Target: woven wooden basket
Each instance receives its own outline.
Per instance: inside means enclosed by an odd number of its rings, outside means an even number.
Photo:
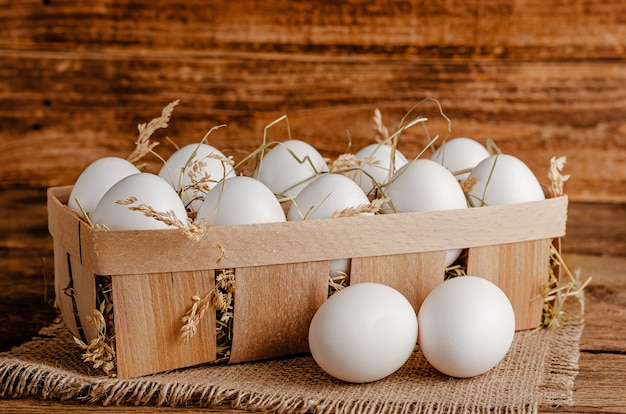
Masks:
[[[543,305],[542,294],[548,275],[551,241],[565,234],[568,200],[566,196],[520,204],[423,213],[408,213],[251,225],[212,227],[200,241],[192,241],[179,230],[111,231],[95,229],[81,219],[65,205],[72,186],[48,189],[49,230],[54,239],[55,283],[57,299],[65,322],[75,336],[92,340],[97,334],[87,319],[96,307],[96,275],[110,275],[114,310],[117,377],[127,378],[210,362],[216,359],[215,318],[203,317],[197,334],[187,344],[180,341],[181,318],[192,304],[192,296],[205,296],[215,285],[215,269],[234,268],[236,286],[230,363],[250,361],[308,352],[308,325],[315,312],[328,297],[328,260],[351,258],[350,283],[379,282],[394,287],[406,296],[417,311],[426,295],[444,279],[444,256],[448,249],[467,248],[467,273],[489,279],[502,288],[514,306],[517,331],[540,326]]]

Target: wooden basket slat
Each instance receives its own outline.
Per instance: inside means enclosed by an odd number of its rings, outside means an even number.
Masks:
[[[444,267],[445,251],[430,252],[368,257],[352,259],[350,278],[350,284],[365,282],[373,282],[385,284],[397,290],[407,298],[417,312],[427,294],[444,280]]]
[[[501,288],[510,300],[515,312],[516,330],[522,330],[535,328],[540,324],[543,307],[543,290],[548,278],[550,254],[550,239],[470,248],[468,255],[467,273],[471,275],[480,276],[493,282]]]
[[[78,338],[81,338],[75,316],[74,305],[72,297],[72,293],[67,290],[71,285],[71,279],[69,267],[69,256],[67,252],[56,238],[53,240],[54,254],[54,266],[55,272],[54,281],[56,301],[63,318],[65,324],[73,335]]]
[[[563,271],[560,264],[556,263],[553,270],[554,271],[554,275],[557,281],[560,281]],[[559,238],[555,238],[552,240],[552,244],[554,248],[559,255],[561,254],[561,239]]]
[[[68,214],[71,210],[66,205],[73,186],[64,186],[62,187],[56,187],[48,189],[48,228],[50,233],[56,242],[69,254],[73,257],[77,258],[81,258],[80,229],[82,221],[76,214],[72,213]]]
[[[308,352],[308,329],[311,320],[316,311],[328,297],[328,261],[318,261],[266,266],[235,268],[235,279],[238,287],[235,296],[233,327],[233,338],[229,362],[233,363],[265,359],[274,357]]]
[[[161,273],[112,276],[112,281],[117,359],[117,375],[121,378],[133,377],[213,361],[216,357],[215,318],[209,316],[201,319],[198,326],[198,333],[186,343],[181,342],[181,319],[193,303],[191,299],[194,295],[203,296],[214,288],[214,272],[210,270],[194,272]],[[207,316],[215,313],[212,305],[207,311]]]
[[[87,271],[77,258],[70,256],[70,270],[74,288],[76,309],[86,341],[89,342],[97,337],[98,333],[94,324],[90,319],[94,316],[94,311],[97,307],[96,300],[96,284],[95,275]]]

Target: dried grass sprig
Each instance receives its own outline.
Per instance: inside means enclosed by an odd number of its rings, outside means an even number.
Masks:
[[[368,203],[360,205],[354,207],[350,207],[337,211],[333,213],[332,218],[354,217],[364,213],[369,214],[375,214],[381,211],[381,209],[385,204],[389,202],[389,198],[383,198],[379,199],[375,199]]]
[[[168,128],[171,115],[175,107],[179,104],[180,100],[175,100],[164,107],[159,117],[153,119],[147,123],[142,123],[137,126],[139,132],[137,140],[135,142],[136,147],[127,158],[128,161],[136,165],[146,155],[150,153],[155,154],[153,150],[159,143],[150,141],[151,136],[157,129]]]
[[[401,120],[398,129],[389,139],[398,139],[400,134],[405,130],[417,124],[421,124],[424,129],[429,141],[415,158],[419,158],[430,148],[432,148],[433,144],[439,139],[438,135],[430,139],[430,134],[427,128],[427,124],[428,118],[424,117],[419,117],[412,119],[409,123],[405,124],[406,121],[413,112],[419,107],[427,103],[434,103],[436,106],[440,116],[444,119],[447,125],[447,132],[443,139],[445,140],[452,134],[452,120],[444,113],[443,108],[439,100],[432,98],[425,98],[408,110]]]
[[[382,193],[383,183],[379,183],[373,175],[365,169],[366,166],[371,166],[376,167],[380,164],[380,160],[374,159],[373,155],[365,158],[358,158],[353,154],[346,153],[341,155],[334,160],[329,162],[329,172],[332,173],[342,174],[355,181],[360,174],[370,179],[372,183],[372,189],[369,193],[368,196],[376,197]],[[396,167],[391,167],[389,170],[391,175],[393,174],[392,169]]]
[[[361,159],[357,158],[355,154],[348,153],[344,153],[339,155],[336,159],[330,161],[329,172],[332,173],[343,173],[354,170],[361,169],[367,165],[375,165],[376,161],[369,159]]]
[[[76,198],[74,199],[82,215],[82,217],[87,223],[90,227],[94,227],[94,225],[89,214],[86,211],[78,198]]]
[[[270,129],[282,122],[286,124],[288,140],[292,139],[289,121],[287,115],[283,115],[268,124],[264,128],[262,142],[260,146],[250,153],[235,165],[236,170],[244,169],[246,164],[252,163],[252,170],[261,170],[262,162],[266,149],[267,150],[273,146],[280,144],[280,141],[268,141],[268,133]]]
[[[181,334],[181,341],[186,343],[197,334],[199,322],[200,322],[207,310],[211,308],[214,291],[212,290],[209,294],[202,298],[196,295],[192,296],[193,305],[186,313],[181,320],[183,324],[180,330]]]
[[[444,276],[444,280],[450,279],[455,277],[466,276],[467,274],[467,262],[469,249],[463,249],[460,254],[454,262],[449,266],[445,269]]]
[[[548,178],[550,179],[551,185],[550,189],[552,197],[557,197],[563,195],[563,191],[564,183],[570,179],[570,175],[562,173],[567,160],[565,156],[561,156],[559,157],[552,157],[550,163],[550,168],[548,174]]]
[[[195,160],[192,164],[187,171],[187,176],[192,184],[182,187],[181,192],[184,192],[191,189],[201,192],[206,193],[210,190],[210,184],[213,184],[217,182],[206,170],[207,163],[203,160]]]
[[[130,197],[126,199],[116,201],[117,204],[122,205],[126,205],[132,211],[141,212],[144,216],[152,218],[169,226],[173,226],[179,228],[183,228],[186,224],[176,216],[173,210],[169,210],[164,212],[159,211],[148,205],[139,201],[136,197]]]
[[[552,243],[550,246],[550,269],[549,278],[544,288],[543,298],[544,302],[542,320],[541,325],[536,329],[556,327],[560,326],[562,321],[568,321],[568,316],[564,309],[564,305],[567,300],[573,297],[580,295],[593,278],[589,277],[583,282],[581,282],[580,272],[572,273],[565,262],[557,247]],[[557,275],[556,269],[560,269],[560,274]]]
[[[395,174],[395,154],[400,136],[403,133],[408,129],[420,124],[426,129],[426,122],[428,122],[428,118],[421,116],[416,117],[407,122],[411,113],[419,106],[427,102],[434,102],[439,110],[441,117],[446,121],[448,126],[447,133],[444,140],[452,133],[452,122],[444,112],[439,101],[431,98],[426,98],[412,107],[402,118],[397,130],[390,136],[388,141],[392,147],[389,169],[389,178],[387,182],[384,186],[377,186],[378,191],[385,197],[384,191],[383,187],[389,185],[399,177],[402,173]],[[432,148],[435,143],[440,137],[436,134],[433,138],[429,138],[428,142],[413,159],[419,159],[428,149]],[[391,211],[397,212],[391,201],[390,203]]]
[[[493,139],[487,139],[486,142],[486,146],[487,150],[491,155],[502,154],[502,151],[497,145]]]
[[[329,297],[343,289],[348,286],[349,282],[349,277],[346,273],[340,272],[342,273],[338,273],[334,275],[329,275],[328,288],[328,297]]]
[[[217,241],[216,244],[216,246],[220,252],[220,255],[216,261],[217,264],[221,263],[226,257],[226,251],[221,242]]]
[[[108,335],[107,328],[107,323],[104,316],[106,303],[101,303],[100,309],[94,309],[93,315],[86,318],[88,322],[94,325],[98,335],[87,344],[75,336],[74,341],[83,351],[82,358],[84,362],[92,365],[93,369],[100,369],[107,375],[114,375],[116,368],[116,353],[113,338]]]
[[[445,273],[444,280],[445,280],[456,277],[465,276],[467,275],[467,268],[461,265],[457,264],[453,264],[445,269]]]
[[[144,216],[152,218],[169,226],[175,227],[183,232],[189,239],[196,241],[200,240],[204,235],[209,226],[205,221],[197,221],[187,218],[184,222],[176,216],[173,210],[169,210],[164,212],[155,209],[149,205],[141,202],[135,197],[130,197],[127,199],[119,200],[115,203],[122,205],[126,205],[130,210],[142,213]]]
[[[265,152],[276,146],[282,146],[289,155],[299,164],[308,164],[312,172],[311,176],[307,177],[287,188],[282,189],[279,193],[275,194],[281,202],[286,201],[291,199],[291,191],[295,188],[311,180],[325,172],[325,167],[319,168],[308,154],[302,157],[285,145],[283,141],[268,141],[268,133],[271,128],[282,122],[286,123],[287,133],[287,141],[292,139],[289,121],[287,116],[283,115],[264,127],[262,142],[260,146],[249,154],[235,165],[236,171],[245,170],[251,170],[254,175],[258,176],[262,175],[264,156]]]
[[[388,142],[390,137],[388,128],[384,124],[382,118],[382,113],[377,107],[374,111],[374,118],[373,116],[374,124],[374,129],[377,134],[377,141],[383,143]]]
[[[478,182],[478,178],[474,176],[471,176],[466,179],[459,182],[459,184],[464,194],[466,194],[466,195],[470,193],[474,185]]]
[[[400,136],[407,130],[419,124],[425,124],[429,119],[420,115],[409,120],[409,116],[417,107],[417,106],[429,101],[433,101],[437,103],[441,114],[448,122],[448,128],[450,131],[450,121],[444,114],[438,101],[427,99],[416,105],[407,112],[403,117],[395,132],[390,134],[388,129],[384,124],[380,109],[376,108],[373,115],[374,129],[377,134],[376,140],[379,145],[389,145],[391,149],[390,154],[388,174],[387,181],[390,182],[396,171],[395,162],[397,148]],[[374,159],[373,156],[360,159],[353,154],[346,153],[342,154],[330,163],[329,172],[343,174],[354,179],[356,173],[360,173],[368,177],[372,180],[374,193],[374,197],[379,196],[385,199],[384,190],[384,183],[380,183],[363,168],[369,166],[376,166],[380,164],[379,160]],[[418,158],[430,147],[431,147],[438,137],[434,137],[421,151],[416,158]]]
[[[183,343],[186,343],[196,335],[198,331],[198,327],[202,319],[209,310],[215,310],[216,326],[216,342],[218,353],[218,358],[225,358],[229,352],[232,339],[232,328],[234,301],[234,295],[238,287],[235,280],[234,269],[222,269],[216,272],[215,281],[215,286],[208,294],[201,298],[196,295],[192,297],[193,305],[185,314],[181,320],[182,326],[180,330],[181,335],[180,338]]]
[[[201,159],[194,160],[189,167],[186,167],[187,171],[187,176],[190,180],[191,185],[181,186],[182,191],[193,189],[207,193],[210,190],[211,184],[214,184],[222,180],[222,178],[216,179],[210,176],[206,171],[207,164],[205,160],[210,159],[214,159],[219,160],[222,164],[223,170],[223,175],[226,175],[226,165],[234,166],[233,156],[224,156],[212,153]]]
[[[181,170],[178,186],[179,190],[177,192],[180,198],[186,202],[186,207],[190,212],[192,219],[196,213],[192,208],[193,201],[199,200],[202,201],[214,185],[221,181],[228,173],[227,165],[234,166],[233,157],[212,153],[200,159],[194,160],[196,152],[194,152],[189,160]],[[216,178],[212,176],[208,172],[207,160],[211,159],[220,161],[222,168],[222,174]],[[183,176],[185,171],[190,184],[183,184]],[[184,193],[188,197],[183,197]]]

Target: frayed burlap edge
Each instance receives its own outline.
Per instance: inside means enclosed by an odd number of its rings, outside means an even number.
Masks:
[[[580,341],[584,326],[584,313],[585,307],[584,292],[580,292],[577,296],[570,296],[571,301],[567,303],[568,318],[564,326],[552,328],[566,330],[565,334],[559,336],[554,339],[552,352],[546,356],[549,369],[544,373],[545,381],[542,387],[545,406],[555,407],[574,404],[574,382],[579,370]]]
[[[464,402],[454,398],[430,399],[419,396],[419,389],[408,399],[396,398],[394,392],[396,384],[393,376],[371,384],[345,384],[334,380],[315,368],[310,357],[296,357],[260,363],[242,364],[238,367],[243,383],[241,387],[227,386],[217,378],[205,379],[205,375],[221,367],[199,367],[131,379],[116,379],[91,374],[79,358],[68,363],[68,355],[80,356],[80,351],[75,348],[64,350],[65,342],[57,344],[55,349],[63,349],[57,363],[48,361],[44,363],[29,359],[23,348],[48,346],[51,341],[61,341],[58,337],[68,337],[67,329],[60,323],[43,328],[39,336],[12,352],[0,354],[0,398],[34,397],[43,399],[70,400],[93,404],[114,405],[192,406],[203,407],[225,405],[243,409],[295,413],[313,412],[322,413],[437,413],[537,413],[539,406],[548,407],[572,404],[574,379],[578,372],[579,342],[583,328],[583,301],[581,295],[568,323],[556,328],[557,332],[520,332],[515,335],[538,335],[549,339],[551,343],[543,355],[536,355],[542,374],[534,397],[500,405],[496,402],[482,406],[468,396]],[[293,392],[282,388],[273,388],[276,384],[265,384],[261,387],[244,383],[250,378],[254,379],[254,371],[259,364],[269,365],[271,372],[298,378],[298,372],[307,372],[307,381],[300,380],[300,387]],[[454,381],[438,374],[425,364],[422,358],[413,358],[408,363],[417,365],[402,368],[407,379],[414,375],[427,375],[433,378],[433,387],[447,387]],[[282,385],[297,382],[285,377],[280,380]],[[490,379],[485,379],[485,384],[478,383],[478,389],[489,386]]]
[[[168,384],[158,380],[151,380],[149,376],[144,379],[122,380],[110,378],[78,376],[74,373],[63,370],[54,370],[46,364],[26,363],[19,358],[7,359],[0,361],[0,397],[7,398],[37,397],[43,399],[66,401],[71,400],[88,403],[100,403],[105,406],[129,404],[137,405],[174,406],[188,405],[207,406],[221,405],[237,398],[237,391],[233,389],[223,389],[218,386],[206,387],[194,387],[184,383]]]

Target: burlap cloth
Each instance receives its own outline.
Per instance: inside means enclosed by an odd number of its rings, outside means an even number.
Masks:
[[[80,350],[73,342],[68,330],[60,323],[44,328],[38,336],[11,351],[0,354],[0,398],[33,396],[44,399],[72,400],[107,405],[208,406],[226,404],[237,408],[283,412],[358,413],[536,413],[539,407],[573,404],[573,382],[578,371],[579,343],[583,328],[583,297],[569,302],[569,321],[558,328],[516,333],[512,347],[503,361],[486,374],[468,379],[454,379],[440,374],[429,365],[417,349],[401,370],[384,379],[370,384],[349,384],[337,381],[320,370],[310,356],[300,356],[262,362],[217,366],[203,366],[126,380],[105,377],[91,372],[81,361]]]

